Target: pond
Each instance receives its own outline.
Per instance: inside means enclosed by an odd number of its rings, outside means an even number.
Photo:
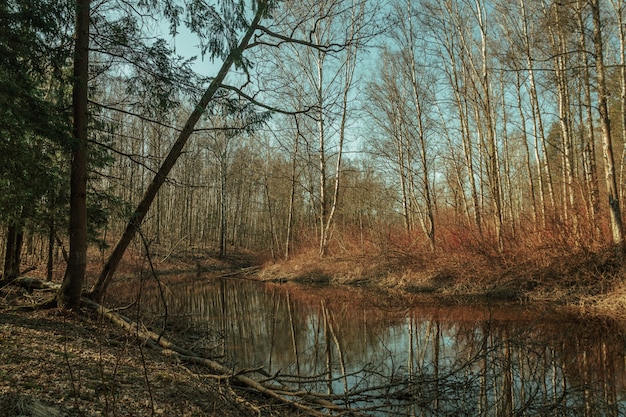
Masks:
[[[426,416],[626,416],[625,339],[619,330],[603,322],[580,320],[571,315],[538,305],[501,304],[445,304],[433,298],[408,294],[352,288],[265,283],[235,279],[207,281],[197,279],[166,287],[162,298],[158,293],[144,294],[142,304],[156,328],[166,322],[169,338],[184,336],[194,349],[214,357],[234,370],[263,368],[262,374],[276,385],[313,393],[344,407],[368,415]]]

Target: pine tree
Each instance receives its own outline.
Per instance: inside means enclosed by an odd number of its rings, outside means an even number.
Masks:
[[[51,79],[51,74],[62,72],[67,54],[64,45],[63,17],[65,11],[63,2],[43,0],[12,0],[0,4],[0,24],[4,29],[0,33],[0,105],[3,110],[0,114],[0,215],[0,223],[7,228],[5,247],[4,279],[9,279],[20,272],[20,256],[23,231],[26,224],[45,223],[44,215],[52,198],[51,190],[57,190],[64,164],[59,163],[58,156],[68,144],[68,132],[62,94],[58,94],[58,84]]]

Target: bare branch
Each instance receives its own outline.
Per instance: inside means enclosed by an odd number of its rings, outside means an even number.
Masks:
[[[293,115],[306,114],[314,110],[317,111],[318,107],[314,105],[307,107],[301,110],[291,110],[293,111],[278,108],[261,102],[256,99],[252,96],[245,93],[239,88],[230,85],[222,84],[221,88],[231,91],[235,92],[238,96],[247,100],[257,106],[273,112],[288,115]]]

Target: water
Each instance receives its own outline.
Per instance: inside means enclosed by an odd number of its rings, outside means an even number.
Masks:
[[[234,370],[262,368],[266,375],[275,377],[268,383],[275,388],[281,387],[316,393],[342,407],[372,415],[427,416],[626,416],[625,339],[619,330],[601,322],[577,320],[572,316],[535,305],[525,306],[511,304],[475,305],[444,305],[435,299],[413,295],[347,288],[270,284],[231,279],[199,283],[189,282],[168,287],[164,293],[167,309],[168,337],[176,339],[183,337],[195,351],[217,357]],[[156,327],[161,326],[164,310],[158,294],[146,294],[143,303]]]

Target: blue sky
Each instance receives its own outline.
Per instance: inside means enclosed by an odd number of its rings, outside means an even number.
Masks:
[[[179,33],[175,36],[169,35],[169,28],[165,27],[162,27],[162,31],[159,35],[168,41],[171,47],[175,49],[176,54],[180,55],[187,58],[195,56],[196,60],[192,68],[198,73],[202,75],[211,77],[215,75],[219,69],[222,63],[218,58],[213,63],[209,56],[202,57],[198,38],[187,29],[184,25],[180,25],[177,29]]]

